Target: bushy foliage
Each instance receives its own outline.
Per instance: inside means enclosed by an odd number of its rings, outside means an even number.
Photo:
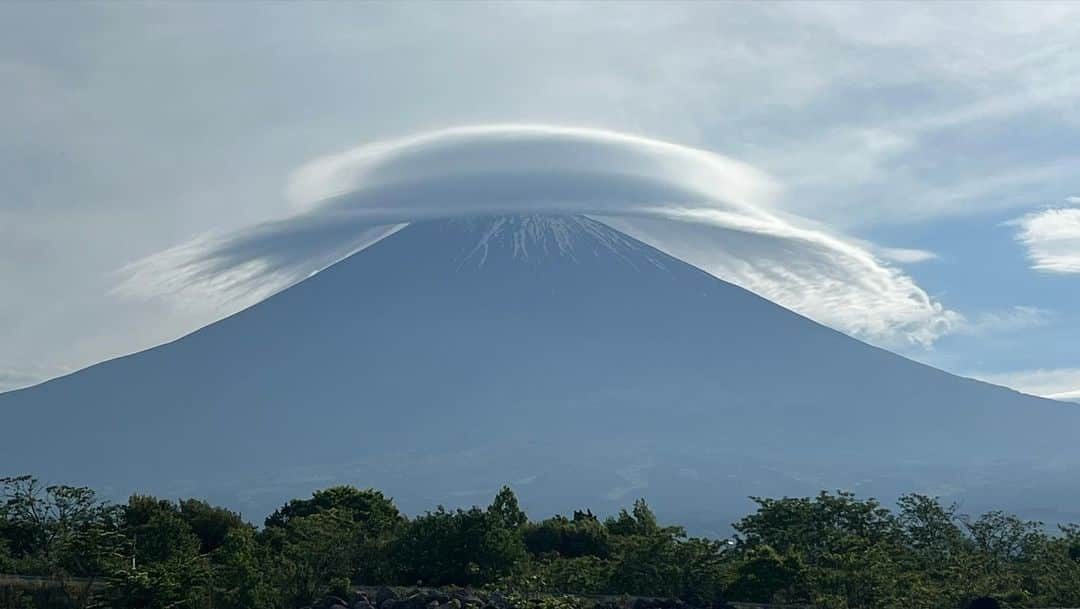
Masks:
[[[518,573],[526,558],[525,547],[518,529],[525,520],[505,511],[506,505],[499,505],[499,497],[487,510],[475,509],[450,511],[440,507],[410,521],[392,545],[391,557],[393,564],[399,566],[398,577],[404,582],[435,586],[450,585],[474,586],[486,584]],[[516,498],[512,505],[516,510]]]
[[[138,494],[121,506],[101,502],[90,489],[62,486],[44,487],[31,477],[0,478],[0,571],[52,576],[104,578],[109,584],[92,602],[114,608],[295,608],[310,605],[328,594],[345,597],[355,585],[406,585],[488,587],[505,591],[512,607],[535,609],[573,609],[580,604],[573,595],[632,595],[679,598],[696,607],[714,606],[720,599],[813,605],[824,608],[961,608],[975,597],[996,596],[1007,607],[1080,606],[1080,526],[1068,526],[1049,534],[1042,525],[996,511],[971,518],[929,496],[907,495],[892,508],[840,491],[807,498],[754,498],[758,508],[733,525],[737,533],[732,539],[692,538],[678,526],[663,526],[643,499],[603,521],[587,510],[531,523],[510,488],[502,488],[486,508],[448,510],[442,507],[408,519],[379,491],[340,486],[318,491],[311,498],[292,500],[268,517],[261,532],[230,511],[191,498],[177,502]],[[91,598],[72,599],[71,606],[89,606]]]
[[[529,553],[539,556],[551,555],[568,558],[587,557],[607,558],[611,552],[611,538],[608,527],[589,511],[575,511],[572,518],[559,515],[537,523],[528,523],[523,530],[524,540]]]
[[[204,553],[212,552],[222,546],[231,531],[246,527],[239,514],[224,508],[213,506],[204,501],[196,499],[184,499],[179,502],[179,515],[188,525],[200,541],[200,551]]]
[[[285,607],[299,607],[329,592],[335,580],[355,578],[358,568],[360,544],[362,540],[361,527],[352,517],[352,513],[336,508],[290,518],[285,526],[268,527],[260,538],[266,548],[266,569],[269,579],[277,584],[278,596]]]
[[[348,486],[337,486],[317,491],[308,499],[293,499],[266,518],[265,524],[267,528],[285,526],[294,518],[310,516],[331,510],[349,518],[359,525],[365,534],[374,535],[393,530],[403,521],[403,517],[391,499],[384,496],[382,492],[372,489],[363,490]]]
[[[15,570],[22,573],[63,577],[90,577],[107,571],[118,562],[122,543],[120,510],[97,499],[93,491],[86,488],[59,485],[44,487],[31,476],[0,478],[0,557]]]

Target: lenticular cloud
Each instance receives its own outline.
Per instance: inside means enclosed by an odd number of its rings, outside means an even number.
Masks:
[[[599,130],[510,125],[450,129],[399,140],[373,144],[311,162],[296,172],[287,188],[296,214],[226,235],[207,236],[131,264],[121,291],[128,294],[184,296],[229,307],[247,306],[305,278],[370,245],[416,220],[489,213],[579,213],[592,217],[723,279],[748,289],[811,318],[872,342],[928,344],[948,331],[958,316],[934,301],[906,275],[880,261],[855,242],[828,233],[770,208],[780,189],[770,177],[745,164],[712,153],[648,139]]]

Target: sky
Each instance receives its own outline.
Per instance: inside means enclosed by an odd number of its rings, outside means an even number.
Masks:
[[[131,273],[209,232],[250,236],[250,227],[298,216],[297,183],[345,152],[466,125],[550,125],[662,140],[729,160],[775,186],[749,213],[765,213],[795,227],[828,252],[844,251],[860,265],[843,265],[844,280],[937,308],[950,322],[929,333],[886,307],[869,334],[847,317],[820,319],[851,334],[952,372],[1068,400],[1080,396],[1080,4],[885,3],[0,4],[0,387],[17,387],[176,338],[229,312],[221,307],[190,306],[166,291],[149,296],[130,287]],[[717,250],[718,255],[700,256],[716,238],[667,236],[667,245],[702,244],[690,254],[735,269],[738,255],[794,266],[784,247]],[[756,290],[812,317],[829,307],[798,299],[774,279]],[[821,294],[849,288],[832,273],[801,274],[797,293]],[[453,150],[492,150],[484,141],[455,141]],[[593,160],[638,153],[632,147]],[[638,232],[664,242],[660,229]],[[864,292],[838,292],[861,303]]]

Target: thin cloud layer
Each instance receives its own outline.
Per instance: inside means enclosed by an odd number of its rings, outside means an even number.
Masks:
[[[264,299],[359,251],[405,227],[403,223],[377,224],[349,214],[310,213],[283,220],[264,223],[247,229],[223,235],[206,235],[138,261],[122,269],[123,281],[116,291],[122,295],[141,297],[167,297],[189,307],[213,307],[228,311],[248,306]]]
[[[31,371],[3,369],[0,369],[0,393],[32,385],[37,383],[48,377],[44,374]]]
[[[879,256],[887,260],[903,264],[911,264],[929,261],[938,259],[938,255],[934,252],[918,249],[877,247],[873,251]]]
[[[1025,393],[1062,401],[1080,402],[1080,368],[1062,368],[1060,369],[1042,369],[1018,371],[1001,373],[975,373],[968,375],[989,382],[1010,387]]]
[[[708,210],[664,210],[653,217],[598,217],[604,222],[722,279],[745,288],[815,320],[869,341],[892,346],[907,344],[928,345],[958,325],[962,318],[930,298],[912,279],[896,269],[881,263],[865,250],[839,238],[773,218],[763,221],[754,218],[736,217]]]
[[[748,289],[811,318],[867,340],[884,344],[929,344],[952,328],[961,318],[932,299],[908,276],[882,262],[859,242],[830,234],[806,221],[774,211],[770,206],[781,191],[775,180],[750,166],[709,152],[607,131],[522,125],[499,125],[451,129],[368,146],[315,160],[296,172],[288,187],[296,215],[230,234],[198,239],[130,265],[121,292],[139,295],[193,295],[197,301],[247,305],[297,282],[417,220],[477,214],[526,212],[587,214],[718,277]]]
[[[1016,239],[1027,248],[1029,258],[1033,269],[1043,272],[1065,274],[1080,273],[1080,197],[1070,197],[1066,200],[1070,205],[1065,207],[1051,208],[1025,215],[1011,223],[1020,229]]]

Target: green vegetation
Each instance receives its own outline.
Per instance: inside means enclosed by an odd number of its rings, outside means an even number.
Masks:
[[[808,498],[754,499],[758,509],[735,524],[736,536],[723,540],[688,537],[682,527],[661,525],[643,500],[605,520],[586,511],[530,522],[508,487],[501,490],[486,509],[436,510],[408,519],[381,492],[342,486],[316,492],[311,498],[290,501],[256,528],[231,511],[196,500],[171,501],[136,495],[120,506],[101,501],[91,489],[60,486],[44,487],[31,477],[0,478],[0,573],[50,576],[57,579],[88,578],[99,583],[94,594],[69,595],[66,606],[129,608],[300,608],[333,594],[347,599],[358,586],[466,587],[499,592],[502,606],[566,609],[580,608],[579,595],[630,595],[678,599],[693,607],[716,607],[724,600],[814,605],[823,608],[961,608],[977,596],[994,595],[1007,607],[1080,606],[1080,527],[1068,526],[1049,534],[1040,524],[995,511],[973,519],[929,496],[905,495],[893,510],[844,492]],[[461,607],[459,600],[447,600],[447,607]]]

